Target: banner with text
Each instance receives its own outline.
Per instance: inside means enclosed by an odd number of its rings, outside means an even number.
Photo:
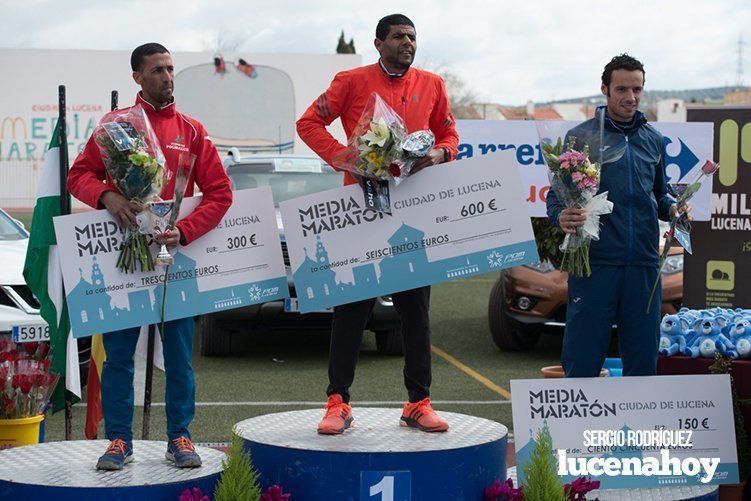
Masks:
[[[531,217],[546,217],[545,199],[550,186],[545,165],[539,145],[537,129],[534,121],[512,120],[458,120],[457,127],[460,139],[458,159],[471,158],[500,151],[511,151],[522,177],[526,202]],[[713,123],[682,123],[656,122],[651,124],[664,135],[666,148],[665,164],[669,183],[674,184],[689,183],[693,181],[705,160],[713,158],[713,127]],[[701,221],[709,220],[711,203],[712,184],[708,179],[692,200],[692,214],[695,219]],[[571,121],[571,128],[580,123]]]
[[[537,261],[538,256],[528,213],[525,209],[518,170],[512,152],[506,152],[432,167],[409,177],[397,187],[390,186],[392,215],[365,209],[363,190],[356,184],[284,202],[280,206],[300,310],[308,312],[445,281]]]
[[[751,308],[751,289],[742,277],[748,277],[751,271],[751,107],[701,107],[688,110],[688,121],[713,122],[718,132],[714,142],[715,156],[719,161],[720,167],[715,176],[712,197],[712,221],[693,223],[692,238],[695,242],[693,254],[685,256],[683,305],[699,309],[707,307]]]
[[[511,380],[512,407],[516,446],[517,473],[520,482],[524,481],[525,469],[532,459],[539,430],[546,427],[552,439],[552,454],[556,455],[557,471],[562,483],[568,483],[583,475],[601,481],[601,489],[639,488],[739,483],[739,477],[732,402],[729,376],[725,374],[610,378]]]
[[[172,250],[175,262],[169,267],[165,319],[172,320],[284,298],[289,295],[273,201],[270,187],[234,191],[233,204],[216,228],[190,244]],[[165,270],[162,266],[151,272],[122,273],[115,267],[123,236],[111,215],[105,209],[67,216],[56,217],[54,221],[72,330],[75,338],[160,322],[162,299],[164,291]],[[183,200],[180,213],[181,217],[190,213],[200,202],[200,195]],[[150,249],[155,256],[158,247],[153,243]]]

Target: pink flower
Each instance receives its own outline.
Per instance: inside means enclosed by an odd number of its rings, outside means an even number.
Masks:
[[[576,185],[580,184],[585,175],[579,172],[574,172],[571,174],[572,180]]]
[[[493,485],[485,490],[485,497],[486,501],[523,501],[524,497],[522,487],[516,488],[513,487],[513,481],[507,478],[506,482],[502,483],[498,480],[495,481]]]
[[[705,175],[711,175],[715,173],[718,169],[719,165],[715,163],[708,160],[707,160],[701,169]]]
[[[182,492],[180,496],[179,501],[210,501],[210,498],[202,493],[202,491],[198,488],[195,487],[191,490],[187,489]]]
[[[569,165],[570,166],[568,161],[564,161],[560,163],[560,168],[565,170],[569,169]]]
[[[268,488],[265,493],[261,494],[258,501],[285,501],[291,498],[291,494],[285,494],[282,488],[276,485],[275,485]]]
[[[569,166],[567,167],[560,166],[563,168],[577,167],[582,164],[586,161],[587,157],[579,151],[570,150],[561,154],[558,158],[561,164],[565,163]]]
[[[571,483],[565,484],[564,489],[564,493],[568,501],[585,501],[587,493],[600,487],[600,481],[592,481],[587,477],[579,477]]]

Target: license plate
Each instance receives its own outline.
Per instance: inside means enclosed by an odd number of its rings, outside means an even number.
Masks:
[[[49,328],[48,324],[37,324],[33,325],[13,326],[12,331],[12,338],[14,342],[19,343],[49,341]]]
[[[298,302],[297,298],[285,298],[284,303],[284,311],[288,313],[293,312],[299,312]],[[333,312],[333,308],[328,308],[311,312],[309,313],[328,313]]]
[[[284,311],[288,313],[291,312],[297,312],[299,311],[297,298],[285,298],[284,301]]]

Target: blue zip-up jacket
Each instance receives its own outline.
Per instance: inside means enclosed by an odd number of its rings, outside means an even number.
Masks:
[[[605,143],[608,147],[605,151],[623,151],[622,156],[610,162],[606,159],[601,171],[600,185],[598,193],[607,191],[609,200],[614,203],[613,213],[600,217],[601,228],[599,240],[590,242],[590,265],[610,265],[659,266],[659,239],[658,218],[669,222],[669,210],[674,201],[668,192],[664,161],[665,157],[665,148],[662,134],[649,125],[643,113],[637,112],[633,121],[627,125],[616,123],[605,114]],[[600,114],[606,113],[606,107],[598,107],[594,118],[584,122],[568,132],[568,136],[580,138],[599,138]],[[557,227],[560,212],[565,208],[554,192],[549,190],[546,203],[548,216],[551,224]],[[590,146],[590,158],[594,163],[599,148]]]

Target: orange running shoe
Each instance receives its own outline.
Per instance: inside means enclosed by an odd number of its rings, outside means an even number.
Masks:
[[[436,413],[431,406],[429,397],[415,403],[408,402],[404,406],[402,415],[400,421],[400,425],[416,428],[426,432],[444,432],[448,430],[449,424]]]
[[[328,397],[327,403],[325,407],[326,413],[324,417],[320,422],[317,430],[319,434],[333,435],[342,433],[351,426],[353,419],[350,405],[344,403],[340,394],[333,394]]]

